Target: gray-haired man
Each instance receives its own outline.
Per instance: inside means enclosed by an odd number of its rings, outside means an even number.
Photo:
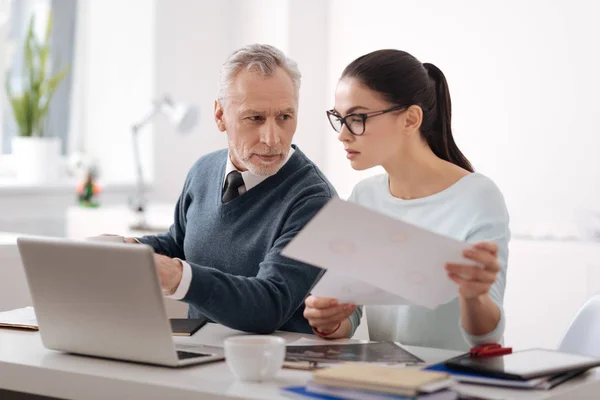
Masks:
[[[308,333],[312,330],[303,316],[303,302],[319,274],[319,269],[283,257],[280,253],[283,248],[321,208],[336,194],[334,189],[321,172],[292,142],[297,125],[298,101],[300,74],[295,63],[274,47],[265,45],[251,45],[234,52],[222,66],[219,93],[214,108],[214,117],[219,130],[228,134],[228,149],[215,152],[200,158],[189,172],[175,210],[175,220],[168,233],[138,238],[139,242],[152,246],[157,254],[155,260],[163,288],[171,297],[189,303],[189,317],[206,316],[212,320],[235,329],[258,333],[269,333],[278,329]]]

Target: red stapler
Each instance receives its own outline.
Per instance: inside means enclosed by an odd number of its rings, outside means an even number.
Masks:
[[[471,349],[469,353],[470,357],[490,357],[504,355],[512,353],[512,348],[508,347],[503,347],[499,344],[483,344],[485,345],[478,346]]]

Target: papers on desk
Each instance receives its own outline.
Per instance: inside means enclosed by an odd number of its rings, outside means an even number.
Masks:
[[[38,330],[38,325],[35,313],[33,307],[26,307],[24,308],[17,309],[9,311],[0,312],[0,328],[4,327],[34,330]]]
[[[342,298],[346,302],[361,304],[412,304],[424,306],[432,309],[453,299],[458,295],[456,284],[448,278],[444,265],[449,262],[475,265],[461,255],[463,251],[472,245],[424,229],[368,209],[359,205],[338,199],[332,199],[281,252],[284,256],[327,269],[323,279],[313,288],[312,293],[324,297]]]
[[[334,363],[356,362],[369,363],[380,363],[392,365],[412,365],[425,362],[399,345],[392,342],[380,342],[358,343],[338,344],[334,342],[318,345],[311,344],[303,346],[299,345],[286,346],[286,360],[291,361],[306,361],[325,364]]]

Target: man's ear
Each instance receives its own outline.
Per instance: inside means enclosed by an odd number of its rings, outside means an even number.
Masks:
[[[226,131],[226,127],[224,117],[224,110],[222,106],[219,101],[220,100],[215,100],[214,105],[214,118],[218,128],[221,132],[225,132]]]
[[[423,112],[420,106],[415,105],[411,105],[404,113],[404,130],[407,134],[411,134],[414,132],[418,132],[422,123],[423,117]]]

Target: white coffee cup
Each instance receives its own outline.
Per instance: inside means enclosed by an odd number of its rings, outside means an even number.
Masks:
[[[124,243],[124,238],[123,236],[113,235],[107,236],[109,235],[105,236],[99,236],[87,237],[86,239],[87,241],[108,242],[120,243]]]
[[[273,336],[247,335],[227,338],[224,343],[224,347],[226,362],[236,378],[242,381],[253,382],[259,382],[273,379],[282,367],[285,358],[286,348],[285,340],[279,337]]]

